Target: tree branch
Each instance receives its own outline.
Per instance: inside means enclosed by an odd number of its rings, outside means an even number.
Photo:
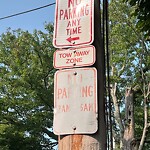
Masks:
[[[117,84],[116,82],[113,86],[112,84],[111,93],[111,94],[113,101],[115,109],[114,115],[115,117],[115,119],[120,128],[120,134],[121,140],[123,143],[123,139],[124,127],[122,121],[119,107],[117,98],[116,93],[117,88]]]
[[[58,140],[58,136],[56,135],[52,132],[47,129],[48,128],[42,127],[42,131],[50,137],[57,141]]]

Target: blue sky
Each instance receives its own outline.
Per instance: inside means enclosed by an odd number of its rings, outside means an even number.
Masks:
[[[0,20],[0,34],[1,34],[6,31],[9,27],[13,30],[20,28],[23,30],[27,30],[32,33],[33,30],[35,29],[40,30],[44,30],[44,23],[47,22],[54,22],[55,6],[56,5],[54,5],[44,8],[31,12],[17,16],[11,18],[3,19],[5,20]],[[0,3],[0,18],[18,13],[22,12],[39,7],[55,2],[55,0],[1,0]]]

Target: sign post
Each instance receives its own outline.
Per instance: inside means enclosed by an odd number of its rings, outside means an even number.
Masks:
[[[63,69],[55,73],[55,87],[54,96],[55,100],[54,107],[54,133],[58,135],[59,150],[106,150],[106,135],[105,112],[105,87],[104,89],[105,81],[105,67],[104,63],[105,55],[103,44],[101,28],[100,7],[100,0],[56,0],[56,7],[55,20],[53,42],[54,47],[59,48],[76,48],[80,51],[78,47],[93,44],[96,50],[96,61],[94,61],[89,56],[84,59],[83,55],[80,60],[80,58],[73,56],[74,54],[67,49],[62,50],[59,52],[57,51],[54,55],[54,67],[58,69]],[[92,67],[78,68],[74,67],[81,67],[83,66],[88,66],[92,65]],[[89,63],[86,59],[90,58],[93,62]],[[83,65],[82,60],[84,60],[86,65]],[[64,69],[65,68],[72,68],[70,69]],[[69,65],[67,63],[69,60]]]

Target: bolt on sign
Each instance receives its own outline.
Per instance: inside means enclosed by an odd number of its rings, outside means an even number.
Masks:
[[[59,70],[55,73],[54,80],[54,120],[53,124],[54,128],[54,133],[57,135],[72,134],[95,133],[97,130],[97,123],[98,125],[97,116],[97,71],[95,68],[91,67],[86,67],[88,68],[77,68],[71,69]]]
[[[55,19],[54,30],[53,43],[54,47],[59,48],[69,47],[73,47],[81,45],[88,45],[92,43],[94,38],[94,0],[56,0]]]
[[[54,56],[53,59],[54,57],[53,64],[54,68],[58,69],[65,68],[81,67],[84,66],[90,66],[94,64],[96,58],[95,57],[95,47],[91,45],[87,46],[84,46],[76,48],[65,49],[57,50],[54,52]]]

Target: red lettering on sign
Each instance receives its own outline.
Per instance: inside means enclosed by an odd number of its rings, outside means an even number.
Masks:
[[[59,54],[60,58],[66,58],[67,56],[67,58],[72,56],[72,53],[61,53]]]
[[[67,19],[68,21],[68,15],[67,10],[66,8],[64,15],[64,19]]]
[[[68,90],[65,88],[59,88],[57,92],[58,99],[68,99],[69,97],[69,90]]]
[[[89,54],[90,50],[86,51],[77,51],[74,53],[74,57],[78,56],[82,56],[87,55]]]
[[[66,64],[74,63],[75,64],[79,62],[82,62],[82,57],[78,58],[76,58],[66,59]]]
[[[93,103],[89,103],[87,104],[86,102],[85,104],[81,104],[80,106],[80,110],[83,111],[94,111],[94,104]]]
[[[59,20],[66,20],[75,19],[81,17],[90,15],[89,14],[89,7],[88,9],[89,5],[87,4],[85,5],[83,5],[80,7],[79,8],[75,7],[68,9],[61,9],[59,12]]]
[[[81,97],[89,97],[93,96],[93,86],[83,86],[85,87],[81,87]]]
[[[58,107],[57,107],[59,112],[69,112],[70,111],[70,107],[67,103],[66,105],[58,105]]]
[[[75,5],[79,5],[81,2],[81,0],[68,0],[68,8],[72,6],[73,8]]]
[[[78,27],[71,28],[67,28],[66,30],[67,32],[67,36],[68,35],[80,34],[81,32],[81,26]]]
[[[68,23],[67,27],[79,26],[80,24],[81,19],[72,19],[74,20],[69,20]]]
[[[62,10],[60,10],[60,18],[59,19],[61,20],[64,13],[64,11]]]
[[[82,78],[82,74],[78,75],[74,75],[68,74],[68,84],[72,84],[81,83],[83,79]]]

